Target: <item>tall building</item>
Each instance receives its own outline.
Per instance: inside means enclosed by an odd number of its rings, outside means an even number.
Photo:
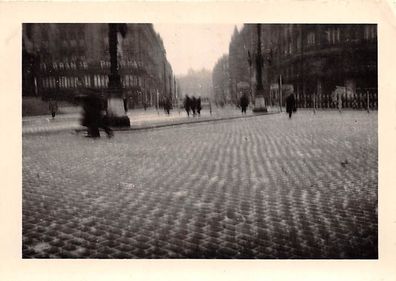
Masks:
[[[219,105],[223,105],[227,103],[231,103],[232,100],[230,92],[230,84],[229,71],[228,56],[224,54],[217,62],[212,71],[213,91],[214,99],[215,103]]]
[[[263,55],[263,69],[262,78],[266,101],[270,105],[278,104],[284,96],[279,96],[279,81],[285,87],[284,94],[292,91],[296,94],[297,106],[302,107],[318,107],[329,108],[337,106],[335,100],[336,89],[342,89],[341,93],[342,107],[366,107],[368,100],[370,108],[377,108],[377,26],[373,24],[263,24],[261,30],[261,51]],[[251,80],[255,84],[255,56],[257,48],[257,33],[256,24],[245,24],[241,31],[233,37],[230,47],[230,64],[230,74],[235,84],[239,81],[246,81],[246,73],[249,73],[249,58],[252,62],[253,74]],[[231,44],[237,45],[238,51],[231,52]],[[242,70],[234,69],[241,66]]]
[[[23,76],[23,95],[36,95],[46,98],[55,96],[61,99],[71,99],[85,88],[93,89],[98,92],[106,92],[108,87],[111,63],[109,49],[109,24],[94,24],[23,24],[23,44],[22,49],[23,55],[22,66]],[[126,24],[124,34],[121,32],[117,34],[117,68],[120,75],[122,88],[122,95],[129,97],[132,105],[140,105],[144,103],[152,105],[157,104],[157,98],[172,97],[174,89],[171,77],[173,77],[172,69],[166,57],[166,52],[160,35],[154,31],[153,24]]]

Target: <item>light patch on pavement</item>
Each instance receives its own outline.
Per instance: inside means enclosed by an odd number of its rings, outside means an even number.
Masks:
[[[49,249],[50,247],[51,246],[47,243],[45,242],[41,242],[32,247],[33,250],[37,252],[41,252],[40,253],[44,251]]]
[[[203,202],[197,202],[192,205],[196,208],[211,208],[212,206],[212,204]]]
[[[188,193],[187,191],[180,191],[173,193],[176,198],[180,198],[185,197],[189,194]]]
[[[119,182],[119,187],[121,188],[128,189],[132,189],[136,188],[136,185],[132,183],[121,182],[120,184]]]

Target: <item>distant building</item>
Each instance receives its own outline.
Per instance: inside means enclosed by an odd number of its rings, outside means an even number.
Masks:
[[[230,84],[229,71],[228,56],[224,54],[217,62],[212,72],[213,90],[213,97],[216,104],[221,105],[231,103],[232,100],[230,92]]]
[[[23,80],[22,95],[35,95],[45,97],[56,96],[61,99],[69,99],[80,92],[81,88],[88,88],[105,92],[108,86],[110,70],[110,62],[108,32],[108,24],[35,24],[23,24],[22,68]],[[174,89],[172,81],[173,74],[172,69],[166,57],[166,52],[161,37],[154,30],[152,24],[127,24],[126,37],[118,36],[118,67],[123,91],[123,95],[127,95],[133,105],[140,105],[144,103],[151,105],[157,104],[157,98],[173,95]],[[78,81],[82,81],[82,86]]]
[[[317,107],[330,108],[336,106],[334,96],[336,89],[342,89],[342,107],[367,107],[367,99],[371,108],[377,108],[377,91],[378,87],[377,60],[377,25],[373,24],[263,24],[261,30],[262,45],[261,50],[264,58],[262,79],[264,86],[266,102],[270,105],[278,104],[280,99],[279,92],[279,81],[287,85],[287,89],[294,91],[298,107]],[[240,32],[235,32],[230,45],[230,92],[235,91],[235,86],[238,82],[250,80],[255,85],[255,56],[257,48],[257,33],[256,24],[245,24]],[[250,78],[246,77],[250,72]]]
[[[200,97],[206,100],[212,96],[212,73],[205,69],[199,71],[189,70],[187,74],[178,77],[179,84],[181,93],[181,98],[187,95],[191,96]]]

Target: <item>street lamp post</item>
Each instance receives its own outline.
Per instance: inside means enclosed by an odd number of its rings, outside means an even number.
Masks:
[[[118,31],[119,27],[118,24],[109,24],[109,32],[108,36],[109,42],[110,64],[110,69],[109,82],[108,87],[112,94],[121,95],[122,88],[121,87],[121,83],[120,76],[118,70],[119,68],[118,63],[117,50],[118,40],[117,35],[118,37]]]
[[[256,65],[256,82],[257,80],[256,87],[255,100],[254,105],[253,112],[267,112],[267,109],[265,104],[264,93],[264,89],[262,81],[262,77],[263,57],[261,51],[261,25],[257,23],[257,32],[258,40],[257,44]]]
[[[252,77],[251,75],[252,61],[251,55],[248,49],[248,56],[249,72],[249,97],[251,102],[253,100],[252,93]]]
[[[113,104],[112,97],[123,97],[124,106],[123,110],[126,116],[127,110],[127,100],[123,93],[121,82],[121,78],[119,72],[118,49],[118,34],[121,34],[122,38],[126,36],[127,28],[126,24],[110,23],[112,24],[108,24],[108,41],[109,45],[110,65],[110,71],[108,85],[108,93],[107,98],[110,98],[110,105],[109,105],[113,112],[120,113],[119,102]]]

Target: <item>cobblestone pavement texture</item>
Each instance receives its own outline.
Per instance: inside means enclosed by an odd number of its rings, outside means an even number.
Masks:
[[[209,123],[192,124],[145,131],[118,132],[113,139],[103,138],[94,140],[68,133],[23,136],[22,253],[24,258],[272,258],[377,258],[377,207],[378,163],[377,112],[321,112],[314,115],[310,112],[300,111],[290,121],[285,113]]]

